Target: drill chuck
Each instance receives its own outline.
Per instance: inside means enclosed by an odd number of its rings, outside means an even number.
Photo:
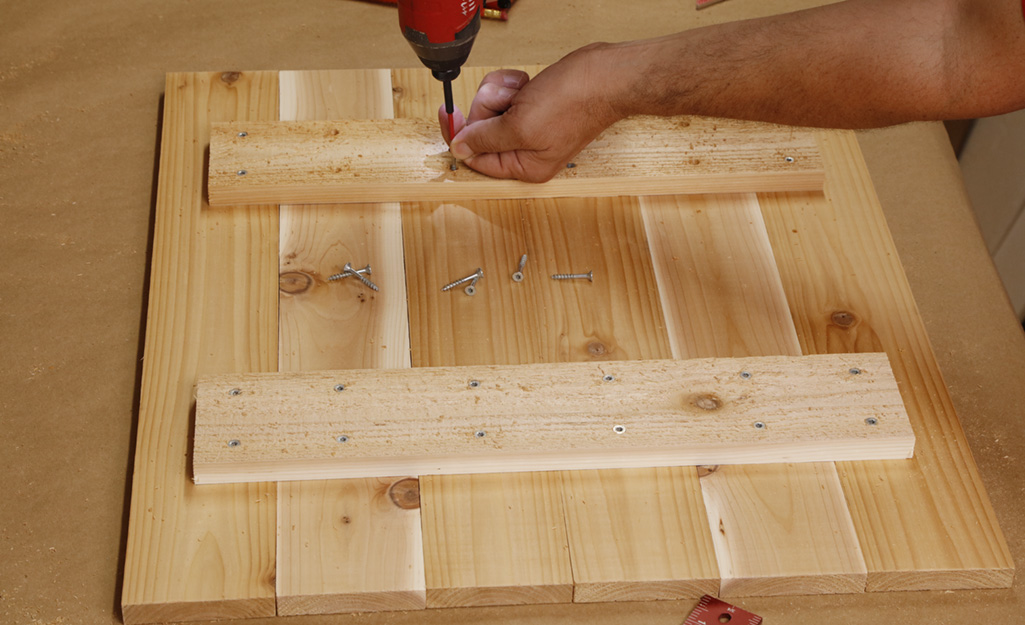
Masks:
[[[400,26],[405,37],[423,64],[431,70],[436,79],[449,82],[458,76],[462,65],[466,62],[479,29],[482,0],[398,0]]]

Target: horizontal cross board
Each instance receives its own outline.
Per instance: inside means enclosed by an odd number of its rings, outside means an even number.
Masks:
[[[795,191],[822,190],[824,177],[822,161],[811,130],[703,117],[641,117],[628,118],[610,127],[578,155],[574,163],[544,185],[489,178],[454,160],[434,120],[414,119],[218,123],[211,126],[209,197],[211,205],[339,203],[556,197]]]
[[[907,458],[913,453],[914,437],[886,354],[838,354],[818,356],[600,362],[231,375],[202,378],[198,384],[193,479],[205,483],[604,468]]]

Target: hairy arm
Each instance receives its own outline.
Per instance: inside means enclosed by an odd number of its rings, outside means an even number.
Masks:
[[[1025,21],[1020,0],[849,0],[805,11],[702,28],[654,39],[613,44],[594,44],[572,53],[531,80],[517,72],[500,71],[485,79],[467,119],[452,143],[453,152],[474,168],[490,175],[536,181],[548,180],[608,125],[626,116],[695,114],[825,127],[866,128],[910,121],[980,117],[1025,107]]]

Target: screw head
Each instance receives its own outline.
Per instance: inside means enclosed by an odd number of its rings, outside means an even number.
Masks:
[[[760,421],[758,421],[753,424],[754,429],[760,429],[758,430],[765,429],[767,427],[765,423]]]
[[[334,385],[333,390],[337,392],[343,392],[346,388],[344,384],[338,384]]]
[[[795,162],[795,158],[791,156],[787,156],[783,159],[788,163],[793,163]]]
[[[610,382],[615,381],[615,377],[611,375],[606,375],[601,379],[605,382]]]
[[[231,448],[234,448],[240,446],[241,444],[240,440],[236,439],[233,439],[228,441],[227,446]]]
[[[486,436],[486,432],[483,430],[479,430],[475,432],[475,437],[479,438],[483,438]]]
[[[516,271],[518,272],[513,273],[512,276],[512,280],[516,282],[521,282],[524,280],[524,276],[522,272]]]
[[[621,425],[614,425],[613,430],[616,434],[620,434],[625,433],[626,429],[625,426]]]
[[[450,164],[450,171],[457,171],[458,169],[458,165],[454,162]]]
[[[472,285],[469,285],[464,288],[465,295],[471,296],[475,295],[476,291],[476,287]]]
[[[877,418],[873,417],[870,417],[865,419],[865,423],[870,426],[874,426],[878,425],[879,422]]]
[[[848,372],[852,375],[860,375],[862,372],[862,370],[858,368],[851,368]]]
[[[743,371],[739,374],[742,379],[750,379],[753,375],[749,372],[747,371]]]
[[[243,170],[238,170],[237,173],[238,176],[244,176],[247,174],[247,170]]]
[[[477,380],[470,380],[468,384],[469,388],[477,388],[480,386],[480,382]]]
[[[228,392],[229,396],[238,396],[242,394],[242,393],[241,389],[237,388],[233,388]]]
[[[340,436],[336,437],[336,441],[339,443],[346,443],[349,441],[349,437],[346,435],[338,435]]]
[[[247,137],[248,133],[246,131],[242,131],[237,134],[238,137]]]

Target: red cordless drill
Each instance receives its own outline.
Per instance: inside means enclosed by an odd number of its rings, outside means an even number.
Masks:
[[[434,77],[443,82],[446,112],[449,118],[450,138],[454,131],[454,108],[451,83],[460,73],[460,69],[469,56],[472,45],[480,27],[482,0],[398,0],[399,22],[403,34],[423,64],[431,70]]]

